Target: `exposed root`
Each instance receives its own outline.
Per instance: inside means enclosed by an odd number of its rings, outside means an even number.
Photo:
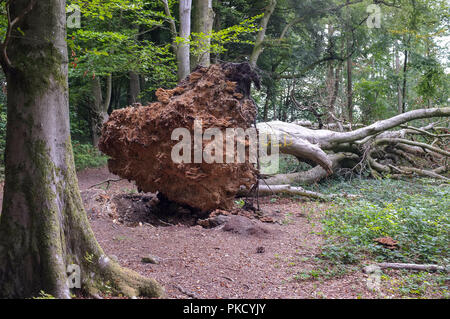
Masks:
[[[87,275],[83,280],[82,289],[90,295],[108,294],[117,295],[123,295],[127,297],[143,297],[156,298],[163,297],[165,293],[163,288],[153,279],[144,277],[129,269],[123,268],[116,262],[105,256],[99,258],[97,266],[92,270],[88,270]],[[92,264],[88,268],[93,269]]]

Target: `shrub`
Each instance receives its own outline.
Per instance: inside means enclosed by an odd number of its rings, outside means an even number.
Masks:
[[[75,165],[77,171],[82,170],[87,168],[100,167],[106,165],[108,157],[99,152],[96,148],[89,144],[81,144],[74,141],[73,146]]]
[[[329,210],[323,220],[323,229],[327,239],[322,251],[323,257],[337,259],[347,263],[353,263],[355,258],[355,251],[362,258],[373,258],[379,261],[386,260],[401,262],[434,263],[446,264],[450,261],[448,245],[449,241],[450,211],[450,189],[447,185],[443,187],[427,185],[421,180],[417,179],[413,188],[409,182],[391,181],[371,181],[372,186],[365,188],[359,188],[360,193],[366,194],[365,198],[356,202],[345,201],[338,209]],[[390,236],[399,242],[399,248],[395,250],[390,250],[374,242],[374,238]],[[357,189],[361,182],[357,181],[352,185]],[[418,188],[423,190],[418,192]]]

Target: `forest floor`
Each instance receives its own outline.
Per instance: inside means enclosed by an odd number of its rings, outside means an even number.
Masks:
[[[362,260],[355,264],[333,266],[319,258],[325,239],[321,222],[326,213],[336,209],[336,204],[305,201],[299,198],[268,197],[260,199],[261,209],[269,222],[256,221],[253,225],[257,231],[238,231],[246,225],[237,225],[236,232],[224,231],[224,227],[204,228],[185,218],[179,218],[177,222],[162,221],[158,218],[149,218],[148,213],[142,210],[142,199],[133,183],[123,180],[95,185],[110,179],[117,180],[117,176],[110,174],[106,168],[86,169],[79,173],[79,185],[82,192],[91,225],[98,241],[106,253],[124,266],[157,280],[165,289],[167,298],[366,298],[448,298],[448,277],[444,288],[438,282],[416,293],[413,286],[419,281],[432,282],[428,274],[412,274],[397,270],[384,270],[379,290],[368,289],[368,275],[361,272],[364,265],[371,264],[370,260]],[[150,256],[156,263],[143,262],[143,258]],[[112,198],[121,198],[112,205]]]

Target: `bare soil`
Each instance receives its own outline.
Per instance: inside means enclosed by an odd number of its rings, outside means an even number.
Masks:
[[[296,298],[398,298],[397,293],[383,284],[382,292],[375,292],[367,288],[367,275],[363,273],[361,267],[348,268],[346,272],[328,277],[306,278],[301,275],[323,267],[317,257],[323,240],[320,224],[321,214],[330,208],[330,204],[304,201],[288,198],[264,198],[259,201],[265,216],[248,219],[238,215],[232,222],[213,228],[205,228],[199,225],[201,216],[190,216],[184,208],[163,206],[168,209],[168,216],[164,216],[164,209],[155,210],[152,204],[156,196],[152,194],[138,194],[135,185],[108,172],[108,168],[86,169],[78,174],[79,182],[90,223],[98,241],[106,253],[124,266],[157,280],[165,289],[167,298],[248,298],[252,299],[275,298],[291,299]],[[384,272],[392,278],[398,277],[398,272],[391,270]],[[157,263],[142,262],[147,257]],[[0,182],[0,205],[3,186]],[[173,214],[178,209],[179,213]]]
[[[97,239],[107,254],[116,256],[121,265],[132,269],[146,276],[153,277],[165,287],[168,298],[371,298],[380,297],[366,288],[366,275],[359,270],[342,276],[325,280],[300,280],[294,276],[317,267],[315,256],[320,253],[320,246],[322,239],[319,219],[324,211],[329,208],[328,204],[281,198],[274,200],[270,198],[263,198],[260,203],[266,219],[276,221],[272,223],[254,222],[264,231],[246,232],[225,231],[226,227],[204,228],[200,225],[190,226],[182,221],[175,225],[153,226],[139,211],[135,220],[118,221],[120,216],[109,216],[105,214],[88,214]],[[93,185],[109,179],[118,179],[105,168],[89,169],[79,174],[79,186],[83,192]],[[124,179],[119,182],[111,182],[106,190],[107,182],[94,188],[104,188],[107,197],[128,195],[132,198],[137,195],[136,187]],[[160,260],[159,264],[143,263],[142,258],[150,255]]]

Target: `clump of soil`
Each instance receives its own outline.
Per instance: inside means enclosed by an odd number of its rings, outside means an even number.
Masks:
[[[233,215],[224,225],[223,230],[226,231],[242,235],[249,236],[264,237],[269,234],[269,230],[263,226],[261,222],[253,220],[243,216]]]
[[[205,211],[221,208],[227,209],[233,205],[233,200],[242,185],[249,188],[256,182],[257,172],[253,164],[249,163],[248,152],[249,145],[246,143],[246,163],[225,163],[226,153],[224,142],[224,163],[191,163],[175,163],[171,157],[172,148],[180,141],[173,141],[171,137],[173,131],[178,128],[187,128],[194,137],[194,120],[202,120],[202,132],[209,128],[218,128],[223,132],[228,128],[241,128],[245,130],[251,127],[256,118],[256,107],[249,95],[252,81],[259,87],[259,80],[248,64],[234,64],[228,63],[207,68],[200,67],[175,89],[169,90],[159,89],[156,93],[159,101],[146,106],[130,107],[114,111],[104,126],[99,146],[100,150],[111,157],[108,163],[109,171],[125,179],[134,180],[139,190],[153,193],[160,192],[171,201]],[[214,141],[203,141],[203,150],[208,144]],[[194,151],[192,146],[192,160]]]

